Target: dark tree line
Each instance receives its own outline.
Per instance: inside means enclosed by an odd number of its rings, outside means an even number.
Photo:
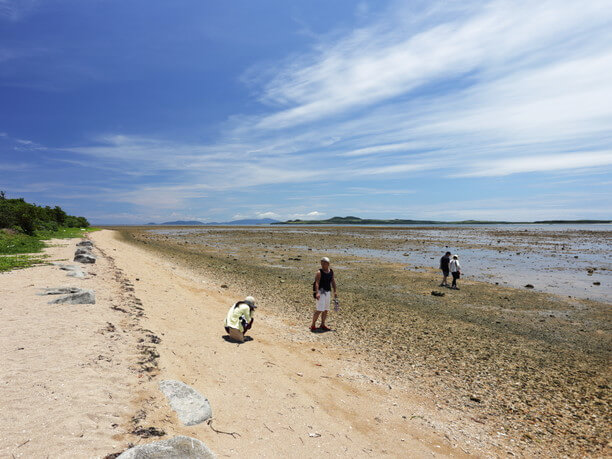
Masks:
[[[4,191],[0,191],[0,228],[10,228],[31,235],[36,231],[41,230],[48,230],[55,231],[61,227],[88,227],[89,223],[85,217],[80,217],[68,215],[61,207],[57,206],[52,208],[48,206],[43,207],[28,203],[23,198],[15,199],[7,199]]]

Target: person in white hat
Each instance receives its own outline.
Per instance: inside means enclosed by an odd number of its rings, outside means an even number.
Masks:
[[[310,328],[312,332],[317,330],[316,323],[320,315],[321,317],[321,324],[319,328],[324,331],[330,330],[325,324],[328,312],[330,308],[331,300],[331,292],[333,288],[334,297],[337,298],[337,289],[333,271],[330,267],[330,261],[328,257],[323,257],[321,260],[321,268],[316,272],[315,281],[313,285],[313,294],[316,301],[316,309],[313,315],[312,323]]]
[[[230,338],[236,341],[244,342],[244,336],[246,333],[252,326],[254,319],[254,310],[256,307],[255,299],[251,296],[247,296],[244,300],[239,301],[230,307],[225,320],[225,331],[229,334]]]
[[[461,274],[461,266],[459,262],[459,258],[457,254],[454,254],[449,264],[449,268],[452,275],[452,282],[451,289],[460,290],[457,286],[457,279],[459,279]]]

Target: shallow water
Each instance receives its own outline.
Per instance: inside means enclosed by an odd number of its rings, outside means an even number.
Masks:
[[[224,247],[224,243],[207,241],[207,235],[240,231],[256,235],[263,231],[295,235],[328,235],[339,231],[345,237],[346,244],[329,252],[331,256],[338,254],[389,261],[406,265],[406,270],[438,269],[440,256],[447,250],[459,254],[463,277],[522,289],[527,283],[535,286],[534,290],[612,303],[612,224],[597,225],[463,225],[454,227],[439,225],[412,227],[326,227],[314,226],[207,227],[154,229],[149,231],[171,237],[193,235],[196,242],[216,247]],[[364,247],[366,240],[375,241],[381,248]],[[306,246],[293,244],[286,247],[306,250]]]

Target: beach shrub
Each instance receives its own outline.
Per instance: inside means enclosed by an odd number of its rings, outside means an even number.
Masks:
[[[10,228],[22,233],[33,235],[38,231],[57,231],[60,227],[85,228],[89,227],[89,223],[85,217],[75,216],[68,215],[61,207],[57,206],[53,207],[47,206],[43,207],[28,203],[23,198],[15,199],[7,199],[4,192],[0,190],[0,228]]]

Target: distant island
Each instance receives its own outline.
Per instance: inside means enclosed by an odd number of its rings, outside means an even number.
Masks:
[[[612,220],[549,220],[529,222],[491,221],[470,220],[454,221],[413,220],[411,219],[364,219],[353,216],[342,217],[336,216],[325,220],[302,220],[298,219],[272,223],[276,225],[291,224],[318,225],[316,224],[335,225],[421,225],[442,224],[446,225],[461,224],[475,225],[480,224],[589,224],[612,223]]]
[[[277,220],[266,218],[264,219],[247,219],[235,220],[227,222],[212,222],[190,221],[181,221],[183,220],[158,223],[147,223],[147,225],[166,226],[208,226],[213,225],[217,226],[234,225],[261,225],[281,223]]]
[[[607,224],[612,223],[612,220],[546,220],[527,222],[529,221],[499,221],[477,220],[445,221],[404,219],[364,219],[353,216],[340,217],[339,215],[325,220],[304,220],[298,219],[282,221],[267,218],[263,219],[244,219],[225,222],[205,222],[194,220],[185,220],[171,221],[160,223],[146,223],[150,226],[239,226],[268,225],[430,225],[434,224],[439,225],[489,225],[496,224],[500,225],[515,224]]]

